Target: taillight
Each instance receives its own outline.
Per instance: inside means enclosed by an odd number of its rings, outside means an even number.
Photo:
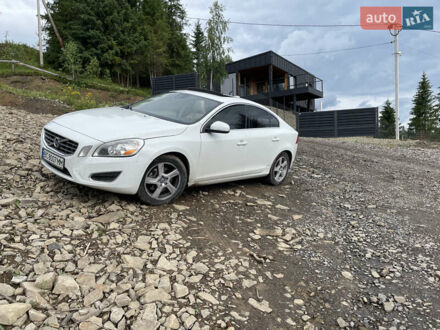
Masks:
[[[297,135],[296,144],[300,143],[299,142],[299,134]]]

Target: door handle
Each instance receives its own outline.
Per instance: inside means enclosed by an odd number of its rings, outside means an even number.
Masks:
[[[248,144],[248,142],[243,140],[242,140],[238,142],[237,145],[238,146],[244,146]]]
[[[273,137],[272,140],[272,142],[276,142],[280,141],[280,138],[276,137]]]

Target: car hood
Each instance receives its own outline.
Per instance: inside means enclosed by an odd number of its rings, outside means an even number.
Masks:
[[[63,115],[54,119],[53,122],[64,127],[103,142],[128,138],[140,138],[144,139],[176,135],[180,134],[186,129],[186,125],[164,120],[119,107],[107,107],[73,112]]]

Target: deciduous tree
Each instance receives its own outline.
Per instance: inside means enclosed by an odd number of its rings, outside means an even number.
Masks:
[[[220,84],[222,79],[227,75],[225,66],[227,62],[231,61],[230,54],[231,50],[227,45],[233,41],[227,34],[229,21],[224,16],[224,6],[215,0],[210,8],[210,17],[207,22],[206,37],[206,42],[207,62],[205,66],[205,71],[209,73],[209,89],[212,90],[214,83]]]
[[[71,74],[75,81],[81,69],[81,61],[78,47],[76,43],[72,41],[70,41],[66,43],[65,47],[62,51],[62,55],[61,58],[63,67],[65,71]]]

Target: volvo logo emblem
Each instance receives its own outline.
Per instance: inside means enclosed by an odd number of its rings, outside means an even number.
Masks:
[[[60,139],[61,138],[55,137],[53,141],[53,145],[55,148],[59,148],[61,142]]]

